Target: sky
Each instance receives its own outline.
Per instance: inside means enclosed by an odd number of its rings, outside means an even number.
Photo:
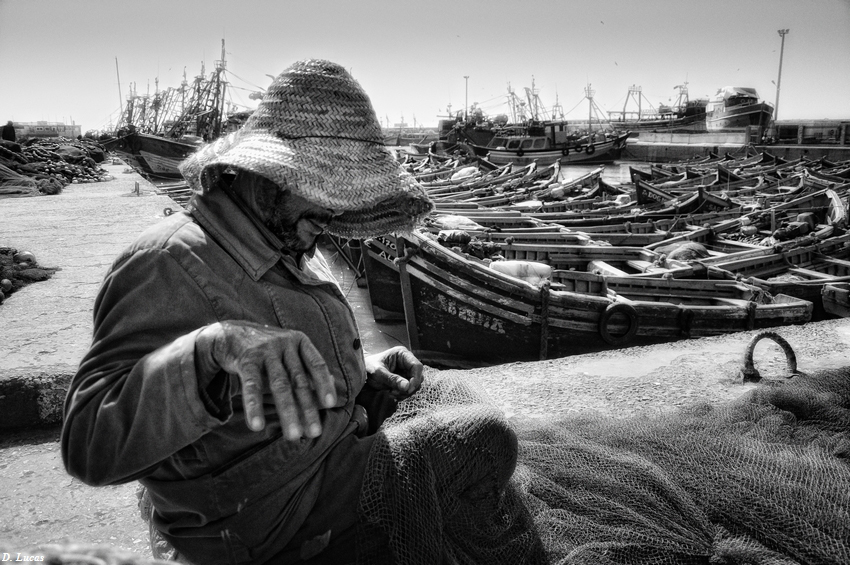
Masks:
[[[81,124],[82,131],[99,130],[118,120],[121,104],[134,84],[138,95],[180,84],[185,69],[190,82],[204,64],[209,75],[225,41],[231,103],[252,109],[257,104],[248,94],[268,87],[274,77],[298,59],[325,58],[345,66],[366,90],[382,124],[436,125],[438,117],[475,103],[490,115],[508,112],[508,88],[520,94],[533,85],[548,111],[559,102],[567,119],[583,119],[589,113],[585,90],[589,84],[596,104],[602,111],[637,110],[637,97],[629,97],[629,87],[641,87],[644,108],[675,102],[679,86],[687,82],[690,99],[709,97],[725,86],[755,87],[762,98],[774,104],[780,83],[778,120],[850,119],[850,0],[173,0],[0,0],[0,122],[45,120]],[[782,50],[779,29],[788,29]]]

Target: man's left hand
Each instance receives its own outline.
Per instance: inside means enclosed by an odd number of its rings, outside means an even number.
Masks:
[[[367,377],[367,386],[380,390],[389,390],[392,397],[398,400],[402,400],[414,394],[421,386],[423,379],[423,365],[408,349],[402,346],[398,346],[378,354],[370,355],[365,358]]]

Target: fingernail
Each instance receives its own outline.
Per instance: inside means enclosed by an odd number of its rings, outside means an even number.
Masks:
[[[335,403],[335,399],[333,395],[331,394],[327,394],[324,399],[324,403],[326,407],[332,407]]]
[[[251,425],[253,429],[258,431],[262,429],[263,427],[263,422],[262,418],[258,417],[256,417],[251,420]]]
[[[318,437],[321,433],[321,427],[319,424],[315,423],[310,426],[309,432],[310,430],[310,436],[316,438],[314,437]]]
[[[300,439],[301,435],[300,429],[297,426],[293,425],[288,427],[287,435],[290,440],[296,440]]]

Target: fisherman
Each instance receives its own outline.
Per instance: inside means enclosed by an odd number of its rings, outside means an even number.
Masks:
[[[16,142],[16,131],[13,123],[10,119],[2,128],[0,135],[4,141]]]
[[[295,63],[275,79],[256,111],[240,130],[201,148],[183,164],[181,171],[195,192],[187,211],[172,215],[146,231],[114,261],[95,303],[93,341],[69,387],[61,445],[66,470],[91,486],[140,481],[153,504],[152,531],[176,550],[175,559],[194,564],[247,563],[352,562],[359,492],[377,429],[399,402],[416,393],[422,383],[423,365],[403,346],[365,357],[352,310],[316,245],[322,232],[353,239],[412,229],[434,207],[419,184],[399,166],[385,146],[377,117],[360,85],[339,65],[318,59]]]

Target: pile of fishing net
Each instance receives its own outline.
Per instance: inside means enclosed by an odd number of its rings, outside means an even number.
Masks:
[[[30,284],[45,281],[54,275],[59,268],[54,267],[46,267],[38,263],[34,254],[27,251],[18,251],[17,249],[0,245],[0,305],[13,293]]]
[[[8,167],[0,163],[0,196],[33,196],[41,194],[40,190],[40,186],[36,179],[26,176],[20,174]]]
[[[413,398],[400,404],[372,452],[369,471],[361,493],[358,563],[369,564],[672,564],[735,564],[850,563],[850,369],[795,376],[782,384],[764,384],[734,402],[720,405],[701,404],[669,414],[625,419],[588,415],[549,421],[513,418],[508,422],[467,373],[443,370]],[[391,552],[382,545],[388,538]]]
[[[21,144],[6,141],[0,142],[0,196],[31,196],[43,194],[49,195],[58,194],[70,183],[100,182],[112,178],[98,164],[105,160],[104,148],[91,140],[71,140],[63,138],[45,139],[32,138]]]

